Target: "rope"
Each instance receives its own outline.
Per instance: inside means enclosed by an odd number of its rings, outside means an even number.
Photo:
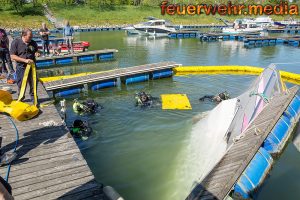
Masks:
[[[255,135],[258,135],[256,136],[260,135],[261,131],[259,128],[254,125],[255,127]]]
[[[256,95],[261,97],[265,103],[269,103],[270,101],[267,96],[263,93],[261,93],[251,92],[249,96],[251,97],[252,96]]]
[[[16,139],[15,146],[13,150],[13,152],[15,152],[17,148],[19,139],[19,133],[17,128],[15,124],[11,118],[12,117],[7,116],[7,117],[15,129],[16,133]],[[5,176],[5,181],[8,182],[9,175],[11,167],[11,163],[10,162],[7,169],[6,178]]]

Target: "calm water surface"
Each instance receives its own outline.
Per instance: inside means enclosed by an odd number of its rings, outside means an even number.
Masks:
[[[68,97],[69,113],[68,124],[77,118],[88,119],[94,131],[93,135],[87,141],[79,142],[80,147],[97,180],[113,187],[127,200],[181,200],[185,198],[191,188],[191,181],[184,177],[192,177],[196,172],[185,166],[197,164],[197,157],[187,161],[187,150],[191,142],[191,130],[193,126],[193,117],[212,109],[215,105],[209,102],[198,102],[199,97],[208,94],[214,94],[226,90],[234,97],[241,94],[255,78],[254,76],[218,75],[212,76],[189,75],[191,76],[176,76],[171,78],[106,89],[77,96]],[[104,63],[98,63],[45,70],[40,75],[71,74],[90,71],[99,71],[164,61],[173,61],[186,65],[246,65],[266,67],[271,63],[280,63],[299,62],[298,64],[280,64],[278,68],[296,73],[300,72],[300,48],[281,46],[248,49],[244,48],[242,43],[234,41],[203,43],[195,39],[188,39],[176,40],[164,38],[159,39],[138,37],[129,37],[123,32],[104,32],[100,33],[83,33],[76,35],[77,39],[91,42],[91,50],[107,48],[119,49],[115,61]],[[300,199],[300,154],[290,141],[284,153],[277,161],[269,177],[260,191],[258,199]],[[159,106],[149,109],[140,110],[134,106],[134,94],[141,90],[149,92],[156,97],[169,93],[183,93],[188,95],[193,109],[189,111],[162,111]],[[87,116],[78,116],[73,113],[71,107],[73,98],[85,99],[88,97],[93,98],[105,108],[98,114]],[[200,157],[206,152],[198,152]],[[201,139],[201,131],[199,131],[199,139]]]

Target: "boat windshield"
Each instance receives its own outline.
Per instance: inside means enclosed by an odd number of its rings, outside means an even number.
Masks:
[[[152,24],[152,22],[144,22],[143,25],[147,26],[151,26]]]

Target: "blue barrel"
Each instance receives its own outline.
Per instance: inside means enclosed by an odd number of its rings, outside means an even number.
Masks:
[[[157,71],[152,72],[152,79],[158,79],[162,78],[171,77],[173,74],[173,70],[171,69],[167,69],[163,70]]]
[[[275,41],[277,40],[273,39],[269,41],[270,43],[271,44],[275,44],[277,42]]]
[[[73,62],[73,58],[71,57],[67,57],[63,58],[56,58],[55,61],[56,64],[66,65],[67,64],[72,64]]]
[[[184,38],[189,38],[190,36],[190,34],[189,33],[185,33],[184,36]]]
[[[250,40],[249,43],[250,45],[254,45],[255,43],[255,41],[254,40]]]
[[[113,80],[100,81],[102,82],[94,83],[92,84],[91,89],[94,90],[102,89],[103,88],[114,87],[118,84],[117,83],[116,79],[111,79]]]
[[[223,40],[229,40],[229,36],[223,36]]]
[[[99,60],[106,60],[111,59],[115,56],[114,55],[111,51],[111,53],[106,53],[98,54],[97,56]]]
[[[95,56],[93,55],[83,55],[85,56],[81,56],[77,57],[77,61],[80,63],[83,63],[94,62],[95,58]]]
[[[241,41],[243,41],[244,40],[244,36],[238,36],[238,40]]]
[[[169,34],[168,37],[174,39],[176,38],[176,34],[172,33],[173,34]]]
[[[262,44],[262,40],[258,40],[257,39],[256,44]]]
[[[239,179],[234,187],[234,192],[233,196],[236,197],[244,199],[248,199],[252,197],[256,189],[261,185],[270,169],[273,162],[273,160],[271,156],[265,149],[261,148],[260,148]]]
[[[269,44],[269,40],[264,40],[261,42],[265,45],[268,45]]]
[[[190,33],[190,38],[196,38],[196,33]]]
[[[279,121],[278,121],[273,129],[266,139],[263,144],[264,149],[265,149],[270,153],[277,153],[281,152],[282,148],[284,145],[289,132],[289,130],[291,126],[291,120],[286,115],[282,115]]]
[[[47,67],[51,66],[55,64],[54,61],[55,60],[50,59],[52,60],[37,60],[36,63],[36,67],[38,68]]]
[[[183,38],[185,36],[182,34],[177,34],[177,38]]]
[[[283,44],[284,43],[284,39],[278,38],[276,41],[277,44]]]
[[[286,111],[290,117],[291,118],[295,118],[299,115],[300,109],[300,100],[298,96],[296,96],[292,101],[288,107]]]
[[[126,85],[134,83],[142,82],[150,80],[149,79],[149,74],[139,74],[137,75],[129,76],[122,78],[122,82],[126,84]]]
[[[235,40],[235,36],[231,35],[229,37],[230,40]]]
[[[55,97],[62,97],[71,95],[75,94],[79,94],[80,93],[82,89],[80,88],[75,88],[71,89],[67,89],[63,91],[58,91],[60,92],[55,93]]]
[[[299,45],[299,41],[294,41],[292,44],[292,46],[294,46],[298,47]]]

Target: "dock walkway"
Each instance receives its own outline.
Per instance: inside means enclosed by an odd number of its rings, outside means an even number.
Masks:
[[[203,199],[207,200],[212,199],[224,199],[231,191],[234,185],[247,167],[254,156],[258,151],[264,141],[271,131],[298,91],[298,87],[296,86],[290,89],[288,94],[282,94],[274,97],[269,104],[258,116],[244,133],[244,137],[243,137],[232,145],[221,160],[201,183],[198,184],[187,198],[186,200],[194,200]],[[260,130],[258,135],[256,130]]]
[[[78,77],[61,80],[44,83],[45,89],[49,91],[55,90],[72,87],[80,85],[102,81],[119,78],[138,74],[147,73],[159,70],[170,69],[171,69],[180,65],[174,62],[161,62],[159,63],[149,64],[137,66],[118,69],[105,72],[92,74]]]
[[[42,113],[38,117],[28,121],[22,122],[14,121],[19,133],[19,138],[17,150],[18,157],[12,164],[8,181],[11,185],[13,195],[16,200],[53,199],[103,199],[101,185],[96,182],[95,178],[87,164],[73,138],[69,133],[54,105],[50,105],[41,109]],[[7,116],[0,114],[0,135],[2,138],[1,148],[2,152],[10,151],[14,148],[16,140],[15,129]],[[39,99],[45,104],[51,100],[47,94],[43,86],[39,85],[38,90]],[[7,172],[7,165],[0,167],[0,175],[4,178]],[[4,83],[0,83],[0,88],[7,85]],[[9,85],[16,92],[16,86]],[[54,126],[50,126],[52,120]],[[17,98],[16,93],[13,98]]]
[[[102,49],[104,50],[99,50],[87,51],[79,53],[62,55],[58,56],[46,57],[40,57],[36,59],[36,65],[39,70],[39,68],[50,67],[56,65],[67,65],[75,63],[82,63],[93,62],[97,60],[101,61],[105,61],[110,60],[114,58],[114,54],[118,52],[118,50],[114,49]]]

